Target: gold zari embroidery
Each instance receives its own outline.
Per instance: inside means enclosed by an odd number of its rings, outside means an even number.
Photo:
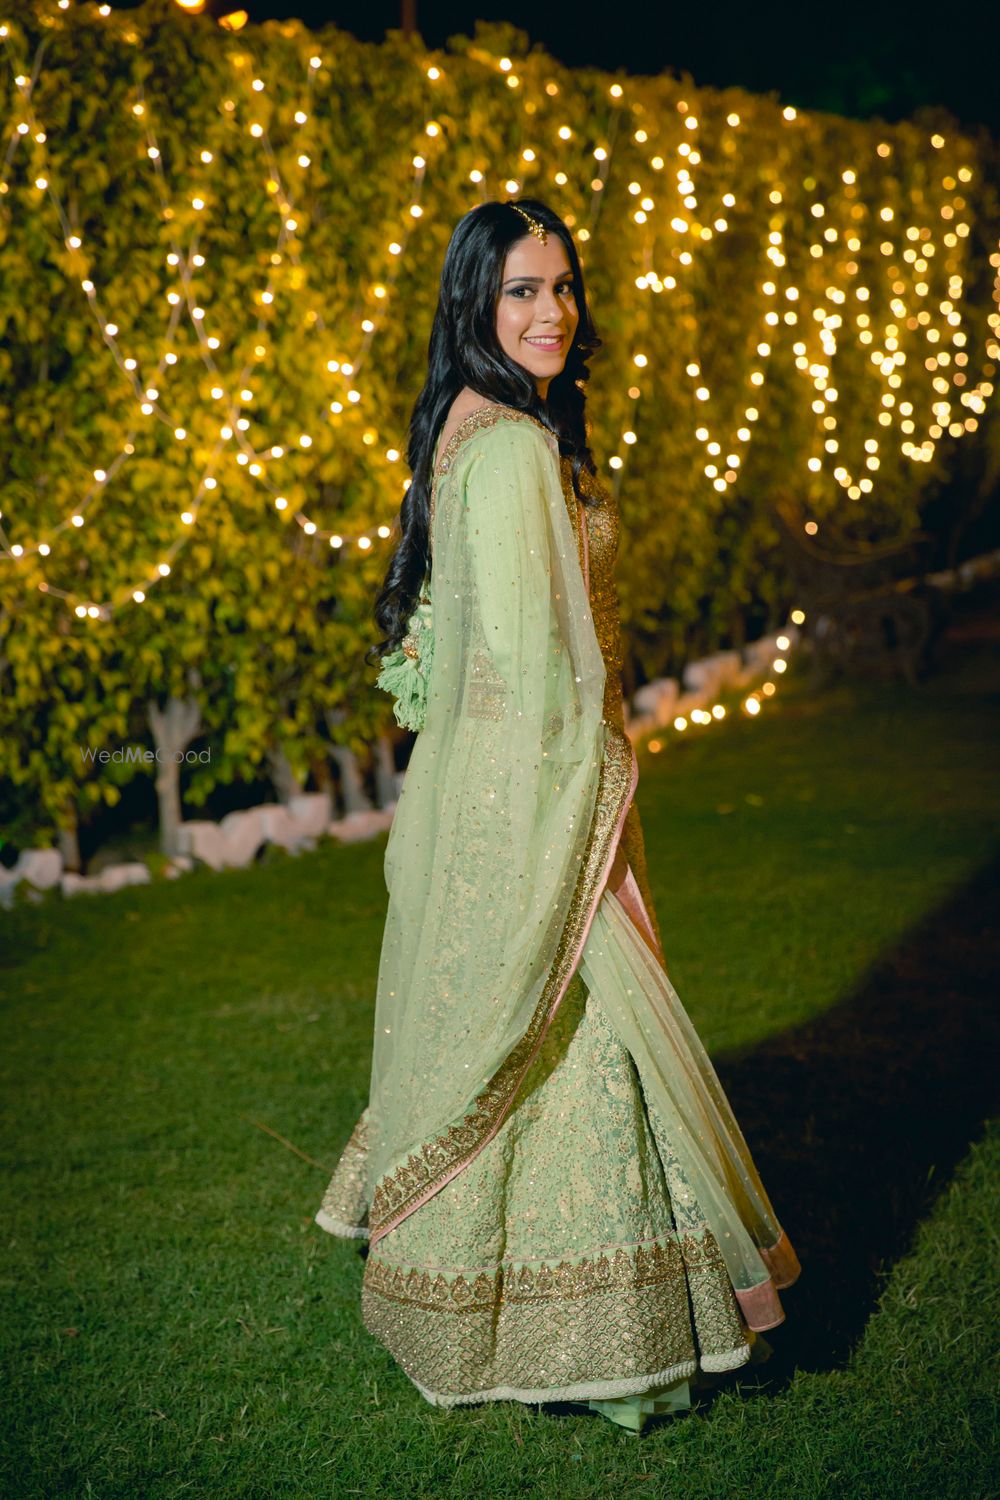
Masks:
[[[468,695],[464,707],[464,714],[470,717],[500,721],[504,720],[508,711],[510,692],[507,684],[494,666],[488,652],[480,648],[473,656]]]
[[[461,421],[452,434],[439,458],[432,477],[430,504],[430,516],[432,526],[435,512],[437,481],[449,468],[459,448],[470,435],[490,429],[502,420],[526,421],[531,423],[548,436],[553,436],[542,422],[529,413],[505,406],[491,404],[473,410]]]
[[[464,1117],[377,1182],[370,1216],[365,1194],[365,1116],[352,1136],[323,1201],[324,1228],[371,1239],[362,1289],[363,1321],[429,1399],[445,1405],[509,1395],[538,1399],[625,1393],[696,1369],[734,1369],[749,1358],[747,1334],[722,1254],[679,1167],[660,1122],[634,1128],[630,1102],[639,1086],[617,1040],[606,1041],[597,995],[587,999],[592,1025],[578,1057],[566,1051],[575,1023],[572,984],[552,1018],[551,1006],[572,965],[616,826],[632,788],[633,757],[624,729],[619,612],[615,565],[619,534],[618,504],[594,476],[582,475],[586,506],[573,493],[570,460],[558,458],[561,485],[588,588],[593,627],[605,666],[605,755],[591,833],[556,958],[528,1029]],[[463,713],[496,722],[507,717],[509,691],[480,638]],[[548,430],[528,414],[490,405],[467,416],[446,444],[432,479],[431,520],[438,483],[469,436],[514,418]],[[623,846],[654,927],[638,811],[632,802],[622,828]],[[548,1075],[565,1091],[538,1112],[536,1090]],[[560,732],[562,708],[550,715],[544,733]],[[619,1170],[611,1182],[603,1152],[611,1152]],[[477,741],[496,732],[476,729]]]
[[[597,1370],[608,1384],[706,1359],[716,1369],[735,1368],[747,1360],[746,1332],[739,1315],[719,1249],[711,1234],[686,1234],[553,1265],[502,1266],[492,1273],[452,1276],[394,1265],[370,1255],[361,1294],[366,1328],[387,1347],[414,1382],[437,1395],[473,1398],[485,1389],[498,1387],[562,1389],[592,1378]]]
[[[368,1289],[393,1300],[458,1311],[474,1306],[488,1307],[501,1300],[510,1303],[571,1298],[617,1287],[652,1284],[673,1278],[683,1267],[681,1252],[675,1239],[578,1259],[532,1265],[502,1265],[490,1274],[482,1271],[471,1279],[461,1272],[449,1276],[441,1272],[393,1265],[373,1252],[365,1272]],[[721,1263],[721,1257],[704,1256],[696,1236],[689,1236],[691,1258],[705,1266]]]
[[[367,1186],[365,1165],[368,1146],[369,1112],[366,1106],[356,1123],[322,1199],[320,1213],[326,1218],[328,1226],[337,1226],[333,1231],[349,1237],[365,1238],[367,1215]]]

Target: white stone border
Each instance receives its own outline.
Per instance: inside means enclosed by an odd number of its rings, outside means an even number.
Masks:
[[[396,800],[379,809],[353,811],[333,821],[331,797],[325,792],[296,795],[286,804],[269,803],[230,813],[219,822],[192,819],[179,825],[180,851],[163,867],[163,876],[172,880],[202,864],[216,871],[247,867],[267,843],[275,844],[294,854],[315,848],[318,838],[328,835],[345,844],[371,839],[391,827]],[[769,670],[775,658],[786,654],[787,648],[778,647],[778,636],[784,636],[792,646],[799,640],[798,628],[790,625],[739,650],[723,651],[686,665],[683,674],[683,689],[675,678],[658,679],[642,687],[633,697],[633,713],[626,712],[626,727],[632,741],[671,725],[675,718],[711,704],[723,691],[747,688]],[[154,879],[147,864],[136,861],[110,866],[89,877],[64,870],[61,853],[55,848],[23,850],[12,870],[0,866],[0,907],[12,907],[16,886],[25,882],[30,899],[58,885],[64,897],[111,892],[132,884],[148,884]],[[406,773],[394,773],[397,799]]]
[[[197,819],[181,824],[181,852],[163,866],[163,878],[174,879],[203,863],[215,871],[248,866],[265,844],[275,844],[294,854],[315,848],[319,837],[330,836],[345,844],[371,839],[390,827],[396,806],[395,800],[382,809],[355,811],[337,820],[331,819],[331,798],[326,792],[297,796],[285,804],[266,804],[229,814],[218,823]],[[30,897],[58,886],[64,896],[112,892],[132,884],[148,884],[154,879],[147,863],[136,861],[109,866],[94,876],[84,876],[64,869],[62,855],[56,848],[23,850],[13,869],[0,868],[0,907],[11,908],[16,887],[24,882]]]

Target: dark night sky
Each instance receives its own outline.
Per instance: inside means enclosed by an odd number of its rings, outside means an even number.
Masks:
[[[739,85],[758,92],[778,91],[783,102],[865,118],[900,119],[925,106],[943,106],[966,127],[984,124],[1000,134],[1000,6],[989,0],[963,7],[943,3],[934,9],[902,0],[827,0],[827,4],[791,4],[789,0],[761,0],[753,5],[707,0],[588,7],[559,0],[530,4],[517,0],[416,0],[417,29],[428,47],[442,47],[450,35],[474,33],[476,19],[510,21],[562,62],[652,75],[669,69],[690,73],[698,85]],[[342,0],[240,0],[253,21],[296,16],[312,27],[331,22],[365,40],[377,41],[400,24],[400,5],[377,0],[362,6]]]

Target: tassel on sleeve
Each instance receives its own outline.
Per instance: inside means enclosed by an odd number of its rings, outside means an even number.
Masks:
[[[434,636],[431,626],[431,608],[429,600],[422,600],[408,622],[409,632],[400,647],[383,657],[381,670],[376,680],[376,686],[395,696],[394,715],[399,726],[418,732],[424,728],[428,688],[433,657]]]

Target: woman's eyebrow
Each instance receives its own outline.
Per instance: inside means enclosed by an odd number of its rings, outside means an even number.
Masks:
[[[506,286],[510,285],[514,282],[522,282],[541,285],[544,284],[545,278],[539,277],[522,276],[510,278],[502,284]],[[572,272],[569,268],[551,278],[555,283],[563,280],[572,279]]]

